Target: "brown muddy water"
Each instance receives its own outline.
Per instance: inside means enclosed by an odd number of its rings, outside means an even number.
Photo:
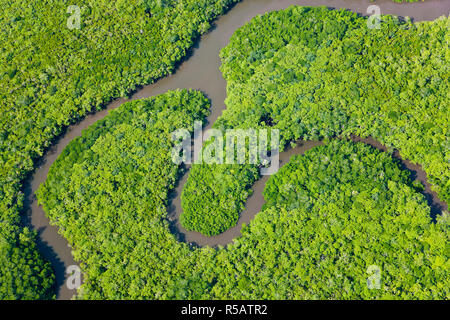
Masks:
[[[369,1],[364,0],[244,0],[232,8],[227,14],[219,18],[210,32],[201,37],[189,54],[189,58],[181,63],[174,74],[142,88],[134,93],[130,99],[117,99],[110,103],[104,110],[88,116],[82,121],[67,128],[65,132],[38,162],[34,173],[25,183],[24,190],[26,198],[25,205],[24,223],[38,231],[38,247],[43,256],[50,261],[56,273],[57,299],[70,299],[77,290],[69,290],[65,284],[67,279],[65,272],[68,266],[75,265],[68,242],[58,234],[56,226],[51,226],[41,207],[37,205],[35,193],[41,183],[45,181],[50,167],[70,141],[81,135],[82,130],[103,118],[113,109],[128,101],[149,97],[179,88],[191,88],[203,91],[211,101],[212,109],[205,129],[209,129],[225,108],[224,102],[226,95],[226,83],[219,70],[220,63],[219,52],[226,45],[234,32],[253,17],[270,11],[284,9],[291,5],[318,6],[324,5],[333,8],[346,8],[365,16],[370,5],[379,5],[382,14],[391,14],[404,17],[408,16],[415,21],[433,20],[450,12],[450,0],[433,0],[422,2],[403,4],[395,3],[390,0]],[[179,228],[177,234],[186,241],[211,246],[227,244],[239,235],[243,223],[248,223],[261,208],[264,202],[262,193],[267,177],[265,177],[254,184],[253,194],[248,200],[246,209],[241,215],[237,226],[216,237],[203,237],[198,234],[186,232]],[[426,181],[426,175],[420,167],[411,164],[407,161],[401,161],[406,168],[411,169],[413,175],[425,184],[427,199],[435,214],[447,206],[439,201],[435,193],[430,192],[429,185]],[[305,152],[321,142],[301,142],[298,147],[280,154],[281,165],[287,163],[291,155]],[[168,216],[176,219],[180,213],[179,194],[187,178],[187,173],[181,178],[175,193],[179,195],[173,200],[169,211],[174,212]],[[377,148],[386,149],[377,142],[365,139],[367,143],[373,142]]]

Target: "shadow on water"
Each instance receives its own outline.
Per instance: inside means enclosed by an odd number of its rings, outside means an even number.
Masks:
[[[60,290],[63,286],[65,282],[65,272],[66,268],[65,264],[55,250],[52,244],[44,240],[43,234],[47,231],[47,228],[55,228],[49,225],[36,228],[36,225],[32,223],[32,207],[36,204],[37,200],[35,195],[31,187],[31,176],[25,181],[24,194],[24,208],[26,208],[22,214],[21,217],[22,226],[26,227],[37,232],[36,243],[37,248],[46,261],[49,261],[54,272],[55,278],[55,292],[56,296],[60,296]]]

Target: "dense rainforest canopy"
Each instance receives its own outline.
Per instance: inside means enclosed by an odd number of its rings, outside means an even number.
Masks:
[[[450,201],[450,141],[449,120],[450,110],[449,61],[450,19],[443,17],[431,22],[410,23],[391,16],[383,16],[380,30],[367,28],[366,19],[348,11],[322,8],[292,7],[286,10],[270,13],[257,17],[234,33],[228,46],[221,51],[222,71],[227,83],[227,109],[214,125],[216,129],[225,130],[231,128],[279,128],[283,147],[299,139],[314,140],[354,134],[365,137],[370,135],[390,148],[398,149],[402,157],[421,164],[434,188],[442,200]],[[258,175],[258,168],[250,165],[230,166],[204,164],[194,165],[182,195],[183,213],[181,221],[186,228],[208,235],[218,234],[235,225],[252,186]]]
[[[423,196],[415,190],[408,176],[389,155],[363,144],[337,140],[296,157],[269,180],[265,189],[266,206],[249,226],[244,227],[242,235],[226,248],[196,248],[178,241],[170,231],[167,217],[168,191],[173,188],[180,170],[171,160],[171,132],[180,125],[193,130],[193,121],[205,118],[209,104],[202,94],[194,91],[176,91],[152,98],[126,104],[84,132],[82,136],[72,141],[52,167],[46,182],[39,190],[38,196],[52,222],[57,224],[74,249],[75,259],[80,260],[86,276],[78,298],[91,299],[150,299],[271,298],[275,299],[306,298],[449,298],[448,258],[449,216],[440,216],[437,223],[431,223],[430,210]],[[379,266],[382,276],[380,289],[369,290],[367,286],[367,268],[373,265]]]
[[[273,195],[279,182],[269,184],[265,194],[269,203],[233,246],[223,250],[195,249],[176,241],[166,222],[167,192],[173,187],[180,170],[169,161],[169,131],[181,125],[190,127],[195,119],[204,119],[209,103],[199,92],[181,91],[127,105],[87,131],[66,150],[53,168],[39,196],[53,223],[59,225],[88,277],[81,293],[82,298],[321,298],[356,298],[393,297],[448,298],[448,217],[442,216],[435,225],[429,221],[429,207],[390,159],[367,147],[339,142],[312,151],[308,170],[313,170],[319,154],[337,153],[336,177],[347,171],[345,158],[352,153],[378,170],[381,162],[389,169],[379,187],[383,201],[362,198],[363,205],[354,204],[354,198],[340,199],[344,185],[331,194],[331,184],[294,180],[308,188],[300,195],[330,192],[331,204]],[[448,19],[413,24],[385,16],[381,30],[363,28],[366,20],[348,12],[317,9],[292,8],[258,17],[238,31],[222,54],[224,75],[228,83],[227,111],[215,126],[220,129],[253,126],[280,128],[285,145],[299,138],[318,139],[353,133],[373,136],[384,143],[400,150],[403,156],[423,165],[441,198],[449,201],[448,76]],[[69,124],[101,108],[113,98],[129,94],[138,86],[170,74],[198,35],[208,30],[211,21],[238,0],[80,1],[81,29],[67,29],[67,3],[62,1],[1,1],[0,31],[5,44],[0,51],[0,119],[0,299],[27,299],[52,298],[54,274],[37,252],[33,233],[19,225],[23,202],[21,182],[33,168],[33,162]],[[234,225],[252,184],[259,177],[255,166],[194,166],[183,197],[185,225],[208,234],[216,234]],[[355,219],[351,237],[346,240],[341,264],[334,270],[329,262],[343,238],[342,222],[329,234],[323,229],[314,242],[313,226],[334,224],[335,219]],[[379,265],[388,284],[379,291],[366,291],[367,265]],[[365,246],[367,233],[384,240],[372,247]],[[191,191],[202,177],[206,177],[202,196]],[[327,274],[337,293],[318,281]],[[357,188],[362,181],[349,179],[349,188]],[[362,234],[357,229],[363,223],[370,232]],[[375,206],[369,217],[357,215]],[[279,173],[280,180],[297,168]],[[223,182],[219,187],[213,179],[220,176]],[[389,223],[393,223],[393,228],[376,228]],[[349,261],[354,269],[345,269]],[[311,270],[311,278],[303,270]]]
[[[48,298],[51,294],[52,277],[45,279],[43,275],[50,273],[49,265],[42,260],[36,252],[32,233],[20,226],[20,215],[23,205],[22,180],[33,168],[33,163],[62,131],[64,127],[87,114],[100,109],[115,97],[122,97],[133,91],[137,86],[150,83],[173,72],[176,63],[182,59],[197,37],[209,29],[210,22],[238,0],[145,0],[94,1],[82,0],[76,2],[80,15],[80,27],[73,27],[78,11],[69,7],[70,2],[58,0],[45,1],[37,0],[17,1],[1,0],[0,35],[2,42],[0,53],[0,245],[0,299],[35,298]],[[19,239],[30,238],[27,242]],[[13,254],[15,263],[10,259]],[[24,268],[31,272],[23,272]]]

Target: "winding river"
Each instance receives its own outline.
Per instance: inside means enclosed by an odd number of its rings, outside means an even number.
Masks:
[[[142,88],[134,93],[130,99],[118,99],[111,102],[104,110],[88,116],[82,121],[67,128],[65,132],[38,162],[33,174],[24,184],[25,204],[24,224],[38,231],[37,245],[43,256],[50,261],[56,274],[57,299],[70,299],[76,292],[67,288],[65,271],[68,266],[75,265],[67,240],[58,234],[57,227],[51,226],[42,208],[37,205],[35,193],[41,183],[45,181],[50,167],[70,141],[81,135],[82,131],[107,115],[109,111],[128,101],[145,98],[180,88],[191,88],[203,91],[211,101],[212,109],[205,130],[210,128],[225,108],[224,102],[226,95],[226,83],[219,70],[220,63],[219,52],[227,44],[233,32],[255,16],[270,11],[283,9],[294,4],[312,6],[325,5],[334,8],[346,8],[366,16],[368,6],[375,4],[381,7],[381,14],[389,14],[412,17],[413,21],[432,20],[450,13],[450,0],[427,0],[423,2],[400,4],[387,0],[374,1],[360,0],[244,0],[232,8],[227,14],[219,18],[210,32],[202,37],[190,52],[189,58],[180,64],[174,74]],[[215,237],[206,237],[196,232],[188,232],[179,225],[178,218],[181,213],[180,194],[188,175],[187,172],[180,180],[176,188],[172,193],[172,200],[168,211],[168,217],[172,222],[176,234],[180,241],[192,242],[198,245],[226,245],[239,235],[243,223],[248,223],[261,208],[264,202],[262,192],[268,177],[264,177],[255,183],[252,196],[247,201],[246,209],[242,213],[236,226]],[[393,156],[400,159],[403,166],[411,172],[412,178],[420,180],[425,186],[424,194],[432,210],[433,217],[448,207],[438,199],[436,193],[432,192],[425,173],[420,167],[400,158],[397,151]],[[297,147],[280,154],[280,165],[287,163],[292,155],[302,153],[322,143],[309,141],[300,141]],[[352,136],[353,141],[362,141],[385,151],[385,147],[371,138],[363,139]]]

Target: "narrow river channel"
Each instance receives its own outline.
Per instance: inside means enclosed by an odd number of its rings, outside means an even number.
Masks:
[[[50,167],[70,141],[81,135],[81,131],[107,115],[109,111],[128,101],[145,98],[180,88],[191,88],[203,91],[211,101],[212,109],[205,130],[210,128],[225,108],[224,101],[226,97],[226,83],[219,70],[220,62],[219,55],[220,49],[227,45],[231,36],[236,30],[255,16],[270,11],[284,9],[291,5],[318,6],[325,5],[332,8],[345,8],[367,16],[367,8],[374,4],[380,6],[382,14],[391,14],[404,17],[409,16],[414,21],[433,20],[443,15],[448,15],[450,10],[450,0],[427,0],[423,2],[401,4],[386,0],[375,1],[359,0],[244,0],[232,8],[227,14],[219,18],[210,32],[199,39],[186,60],[179,65],[175,73],[135,92],[130,99],[118,99],[111,102],[104,110],[88,116],[82,121],[69,127],[65,132],[38,162],[33,174],[24,184],[25,206],[24,223],[38,231],[38,248],[44,257],[50,261],[56,274],[57,290],[56,294],[58,299],[70,299],[76,292],[67,288],[65,271],[68,266],[75,265],[68,242],[58,234],[57,227],[51,226],[42,208],[37,205],[35,193],[41,183],[45,181]],[[248,199],[247,206],[240,218],[237,226],[216,237],[205,237],[195,232],[188,232],[179,226],[178,218],[181,211],[179,195],[187,178],[188,172],[180,180],[174,194],[174,198],[169,208],[169,218],[174,220],[180,240],[191,242],[201,245],[225,245],[239,235],[243,223],[248,223],[261,208],[264,202],[262,193],[267,177],[262,178],[253,186],[253,195]],[[426,175],[420,167],[402,160],[403,165],[411,170],[413,177],[423,182],[426,187],[425,195],[432,209],[432,214],[436,214],[446,207],[445,203],[441,203],[426,181]],[[300,142],[298,147],[280,154],[281,165],[287,163],[291,155],[302,153],[321,143],[319,142]],[[368,138],[363,141],[383,150],[385,148],[375,140]],[[362,139],[354,137],[355,142]]]

